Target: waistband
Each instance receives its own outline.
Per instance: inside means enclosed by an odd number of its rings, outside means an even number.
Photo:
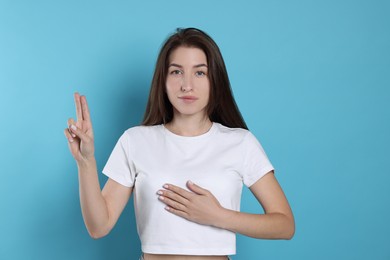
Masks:
[[[143,254],[142,254],[139,259],[140,260],[144,260]],[[228,256],[227,256],[227,260],[233,260]]]

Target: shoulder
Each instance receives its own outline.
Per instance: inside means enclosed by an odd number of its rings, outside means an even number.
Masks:
[[[252,134],[248,130],[241,128],[231,128],[223,125],[219,123],[214,123],[216,129],[218,134],[223,137],[239,139],[245,139],[248,134]]]
[[[146,133],[160,131],[160,130],[162,127],[162,125],[153,125],[151,126],[140,125],[129,128],[125,132],[129,134],[140,133]]]
[[[138,125],[140,126],[135,126],[128,129],[123,133],[123,136],[126,138],[134,139],[143,138],[151,138],[158,135],[162,132],[162,125],[156,125],[150,126]]]
[[[227,127],[219,123],[214,123],[217,129],[218,134],[222,139],[227,141],[228,140],[233,142],[237,144],[238,145],[245,147],[252,146],[261,146],[260,142],[259,141],[253,133],[246,129],[240,128],[233,128]]]

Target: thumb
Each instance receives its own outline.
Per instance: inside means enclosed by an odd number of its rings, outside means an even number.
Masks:
[[[86,143],[90,141],[90,140],[89,136],[80,129],[74,124],[71,124],[69,128],[70,132],[81,139],[81,141],[86,142]]]
[[[208,190],[205,189],[197,185],[191,181],[189,181],[191,180],[187,181],[187,186],[192,192],[202,195],[204,195],[208,193]]]

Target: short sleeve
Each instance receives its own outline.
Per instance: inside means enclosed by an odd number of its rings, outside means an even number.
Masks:
[[[243,165],[242,176],[244,184],[249,187],[262,177],[269,172],[274,170],[272,165],[258,140],[256,138],[252,133],[248,132],[244,138],[242,145],[244,150],[243,152],[244,156]]]
[[[114,148],[102,172],[108,177],[113,180],[127,187],[131,187],[134,185],[135,177],[135,172],[133,164],[131,160],[129,141],[129,135],[126,131],[119,139]]]

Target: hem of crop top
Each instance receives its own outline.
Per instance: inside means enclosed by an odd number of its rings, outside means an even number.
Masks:
[[[197,249],[191,248],[176,247],[156,246],[151,246],[143,245],[141,246],[142,252],[150,254],[161,254],[182,255],[216,255],[214,256],[223,255],[235,255],[236,253],[236,249],[234,248],[229,247],[223,248],[195,248]]]

